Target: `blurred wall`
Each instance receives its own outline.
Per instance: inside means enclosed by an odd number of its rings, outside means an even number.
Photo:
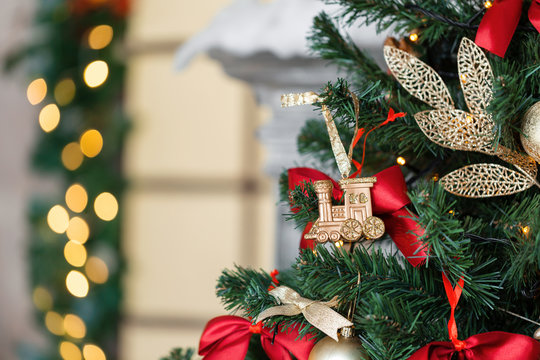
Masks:
[[[253,136],[264,117],[264,112],[258,108],[249,86],[226,75],[219,64],[205,56],[199,56],[181,73],[173,68],[173,56],[177,47],[206,25],[219,10],[232,1],[226,0],[137,0],[134,5],[128,38],[129,64],[127,91],[127,107],[134,124],[126,147],[125,168],[130,185],[124,206],[123,241],[128,268],[125,284],[125,319],[121,327],[121,355],[125,360],[154,359],[167,354],[172,347],[196,346],[205,323],[213,316],[226,314],[215,295],[215,283],[222,269],[232,267],[236,264],[271,270],[274,265],[274,243],[275,201],[271,193],[270,181],[263,174],[264,152]]]

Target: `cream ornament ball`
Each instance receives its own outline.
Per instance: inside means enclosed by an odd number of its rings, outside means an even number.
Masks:
[[[370,358],[365,350],[363,349],[361,341],[356,337],[349,337],[339,336],[339,342],[337,342],[333,339],[329,337],[326,337],[321,340],[315,345],[310,353],[308,360],[370,360]]]
[[[537,102],[525,113],[522,126],[521,142],[527,154],[533,158],[540,163],[540,102]]]

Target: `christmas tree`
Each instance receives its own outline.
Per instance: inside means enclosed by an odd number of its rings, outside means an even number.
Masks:
[[[291,268],[272,273],[239,267],[224,271],[217,284],[217,293],[227,309],[241,316],[226,316],[210,320],[202,336],[198,353],[209,359],[258,358],[339,359],[540,359],[540,334],[540,196],[536,162],[540,162],[540,5],[539,1],[481,0],[432,1],[326,0],[328,4],[341,5],[341,11],[332,15],[322,13],[316,17],[309,40],[314,54],[331,61],[347,72],[347,77],[322,84],[318,92],[285,95],[282,100],[285,106],[311,104],[319,109],[321,116],[307,121],[298,139],[298,151],[318,159],[317,169],[299,168],[284,171],[281,180],[281,197],[292,206],[288,217],[304,230],[300,254]],[[388,38],[384,45],[385,67],[376,63],[347,36],[346,28],[375,23],[379,31],[393,30],[401,39]],[[190,358],[192,353],[176,350],[170,359]],[[342,180],[336,182],[324,173],[335,173],[336,163]],[[396,244],[382,249],[379,243]]]

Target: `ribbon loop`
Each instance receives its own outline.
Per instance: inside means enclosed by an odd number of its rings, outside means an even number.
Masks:
[[[278,315],[293,316],[302,313],[308,322],[338,342],[338,329],[349,326],[353,326],[353,323],[348,320],[344,317],[330,308],[338,304],[336,297],[327,302],[321,302],[301,297],[296,291],[285,286],[280,286],[270,291],[270,294],[276,298],[282,305],[277,306],[267,309],[260,313],[256,320],[257,322],[262,321],[269,317]]]
[[[445,290],[451,309],[451,313],[448,325],[449,336],[456,350],[459,351],[463,350],[465,346],[464,342],[458,339],[458,334],[457,327],[455,319],[455,311],[464,287],[464,279],[462,276],[459,280],[456,286],[452,287],[450,280],[447,278],[446,274],[442,273],[443,282]]]

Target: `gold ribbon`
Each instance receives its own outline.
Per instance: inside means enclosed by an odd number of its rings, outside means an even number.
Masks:
[[[338,341],[338,329],[345,327],[353,326],[353,323],[335,311],[330,308],[338,305],[337,296],[327,302],[321,302],[301,297],[297,292],[286,286],[279,286],[268,292],[284,305],[277,306],[267,309],[260,313],[255,322],[258,322],[277,315],[292,316],[302,313],[307,321],[314,326],[336,341]]]
[[[339,171],[344,179],[349,176],[351,169],[352,145],[348,155],[340,138],[334,121],[330,111],[326,105],[322,105],[321,108],[325,121],[333,152]],[[281,96],[281,103],[282,107],[287,107],[300,105],[311,104],[323,100],[319,95],[311,91],[310,92],[285,94]],[[349,91],[354,103],[356,121],[357,121],[354,135],[355,137],[358,130],[359,101],[355,94]]]

